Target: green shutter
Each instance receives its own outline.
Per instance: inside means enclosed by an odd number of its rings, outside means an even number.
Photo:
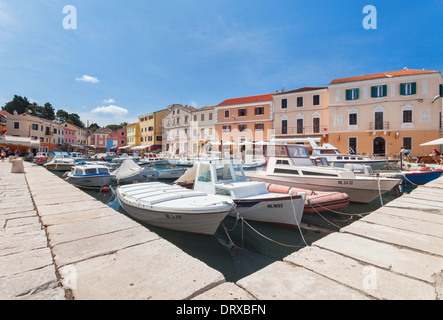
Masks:
[[[360,99],[359,98],[359,88],[357,88],[356,91],[356,100]]]
[[[411,92],[412,90],[411,94],[414,95],[416,94],[416,82],[413,82],[411,85],[411,90],[412,88]]]
[[[402,83],[400,85],[400,93],[401,95],[405,95],[405,85],[406,84]]]
[[[440,87],[439,93],[440,97],[443,97],[443,84],[441,84]]]
[[[373,98],[377,97],[377,87],[373,86],[371,88],[371,97]]]
[[[346,100],[351,100],[350,97],[351,93],[350,95],[350,90],[346,90]]]
[[[383,97],[386,97],[387,95],[387,85],[383,85]]]

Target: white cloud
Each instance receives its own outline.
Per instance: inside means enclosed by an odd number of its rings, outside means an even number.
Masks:
[[[116,103],[115,99],[111,98],[112,99],[106,99],[102,102],[108,104]]]
[[[96,108],[91,111],[91,113],[96,114],[101,114],[117,116],[125,116],[129,114],[129,111],[126,109],[118,106],[112,105],[108,106],[101,106]]]
[[[92,83],[97,83],[99,82],[98,78],[86,75],[83,75],[82,77],[74,79],[77,81],[87,82]]]

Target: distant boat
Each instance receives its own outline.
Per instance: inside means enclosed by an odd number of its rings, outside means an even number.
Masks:
[[[125,210],[128,215],[141,222],[154,226],[172,230],[212,236],[214,235],[222,221],[235,206],[234,202],[222,196],[210,195],[206,193],[187,189],[177,186],[156,182],[135,184],[116,187],[116,193],[121,207]]]
[[[43,165],[43,164],[47,163],[48,155],[46,152],[38,152],[36,156],[34,157],[32,162],[35,164],[39,165]]]
[[[157,154],[153,153],[145,153],[142,158],[141,157],[138,161],[138,164],[142,166],[148,164],[166,164],[168,163],[166,159],[158,157]]]
[[[168,168],[164,169],[156,168],[154,169],[157,170],[158,174],[158,179],[177,179],[181,177],[188,169],[184,168]]]
[[[118,184],[124,184],[128,183],[141,182],[154,181],[158,179],[158,173],[156,170],[149,166],[144,167],[140,167],[133,159],[128,159],[123,161],[119,168],[113,172],[114,178]]]
[[[43,165],[46,168],[51,171],[70,171],[75,165],[75,160],[70,156],[69,152],[61,151],[52,151],[54,152],[50,152],[48,156],[47,163]]]
[[[429,169],[425,170],[404,170],[397,172],[389,172],[391,173],[381,172],[380,175],[387,177],[393,177],[402,179],[401,184],[413,184],[420,185],[428,183],[440,177],[443,173],[443,169],[437,169],[433,170]]]
[[[102,187],[110,184],[113,180],[113,176],[110,172],[109,167],[99,164],[81,164],[75,166],[72,171],[65,173],[66,181],[74,185],[79,187],[96,188],[102,188]]]
[[[338,149],[332,145],[328,143],[323,144],[322,146],[318,146],[312,139],[309,139],[312,149],[311,159],[325,158],[331,166],[339,168],[343,168],[347,164],[353,164],[368,165],[374,170],[379,170],[383,168],[387,164],[387,160],[377,159],[371,159],[370,157],[352,154],[344,154],[340,153]]]
[[[89,159],[81,154],[83,153],[77,152],[71,152],[70,155],[74,160],[74,161],[78,162],[81,161],[85,161]]]

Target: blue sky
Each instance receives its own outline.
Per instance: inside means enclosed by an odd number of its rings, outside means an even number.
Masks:
[[[284,87],[291,90],[306,86],[327,86],[332,79],[336,78],[411,68],[443,71],[443,3],[439,0],[416,1],[302,0],[148,0],[142,1],[66,0],[0,0],[0,107],[16,94],[41,104],[51,102],[55,108],[78,113],[85,124],[95,122],[102,126],[117,123],[138,121],[137,117],[162,109],[171,104],[180,103],[199,108],[220,103],[225,99],[274,92]],[[364,30],[362,23],[364,16],[363,9],[368,4],[377,8],[377,30]],[[74,5],[77,11],[77,30],[63,29],[63,8],[67,5]]]

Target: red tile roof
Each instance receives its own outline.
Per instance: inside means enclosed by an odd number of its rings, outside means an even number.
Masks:
[[[305,87],[301,88],[289,91],[280,92],[275,94],[275,95],[279,95],[291,93],[297,93],[301,92],[312,91],[324,89],[326,89],[329,87]]]
[[[276,93],[271,93],[269,94],[265,94],[252,96],[236,98],[228,99],[217,105],[218,106],[227,106],[244,104],[253,103],[257,103],[271,101],[273,100],[273,95]]]
[[[402,70],[388,72],[378,73],[367,75],[357,76],[345,78],[336,79],[332,80],[330,84],[336,84],[350,82],[369,80],[384,78],[398,77],[405,76],[424,74],[428,74],[440,72],[440,71],[421,70],[411,69],[406,69]]]

